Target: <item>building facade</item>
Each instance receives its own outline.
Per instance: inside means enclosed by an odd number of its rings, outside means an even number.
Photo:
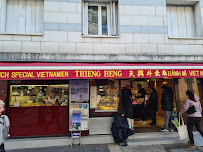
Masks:
[[[11,137],[26,136],[63,135],[68,133],[71,127],[71,115],[74,110],[82,110],[83,116],[83,130],[84,135],[93,134],[109,134],[113,114],[117,112],[122,93],[122,88],[127,87],[136,95],[136,84],[142,84],[146,91],[151,87],[155,87],[158,92],[158,115],[163,117],[163,112],[160,105],[161,97],[161,86],[164,81],[167,81],[174,91],[174,105],[179,111],[186,98],[184,92],[188,89],[194,91],[202,100],[203,54],[203,0],[197,0],[149,0],[38,0],[1,0],[0,6],[1,10],[0,17],[0,75],[2,91],[2,99],[7,103],[6,112],[9,116],[11,120]],[[134,110],[134,116],[135,120],[140,117],[139,112],[135,105]],[[18,132],[24,127],[24,131]]]

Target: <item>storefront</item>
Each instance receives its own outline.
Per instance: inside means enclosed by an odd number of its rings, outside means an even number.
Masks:
[[[174,91],[174,106],[179,110],[186,98],[184,94],[187,89],[192,89],[202,100],[202,86],[203,68],[202,64],[184,64],[178,63],[174,64],[154,63],[0,63],[0,83],[1,99],[6,102],[6,112],[9,116],[11,123],[11,128],[10,132],[12,137],[36,136],[59,135],[67,135],[71,126],[70,116],[74,110],[82,110],[83,135],[96,134],[109,134],[113,115],[117,112],[119,105],[121,108],[121,91],[123,87],[131,88],[132,93],[136,94],[137,90],[136,88],[137,84],[142,84],[149,96],[148,88],[154,87],[158,93],[158,115],[162,116],[163,112],[161,109],[161,86],[164,81],[167,81]],[[140,116],[135,105],[134,112],[134,119],[138,120]]]

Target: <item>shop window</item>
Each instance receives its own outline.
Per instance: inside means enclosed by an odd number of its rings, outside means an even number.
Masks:
[[[10,107],[20,107],[39,106],[64,106],[68,105],[69,93],[69,85],[67,84],[62,84],[58,85],[10,85],[10,99],[9,103]]]
[[[103,3],[99,3],[92,1],[91,2],[87,1],[83,1],[83,35],[88,36],[118,36],[118,2],[116,1],[109,1],[109,3],[108,0]]]
[[[95,109],[95,112],[106,111],[106,112],[111,111],[116,111],[118,110],[119,98],[119,81],[117,80],[91,80],[90,83],[90,107],[91,109]]]
[[[2,5],[1,12],[1,24],[0,29],[1,33],[10,34],[18,34],[37,35],[42,35],[43,33],[43,25],[44,15],[43,17],[44,9],[44,0],[1,0]]]
[[[167,6],[167,10],[168,26],[168,34],[170,38],[181,38],[202,37],[203,35],[201,18],[200,7],[198,2],[196,5],[188,6]]]

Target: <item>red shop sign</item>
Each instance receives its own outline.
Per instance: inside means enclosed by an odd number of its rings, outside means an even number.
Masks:
[[[192,78],[203,77],[203,69],[140,69],[136,70],[132,69],[116,70],[118,69],[106,70],[98,70],[94,69],[96,70],[0,70],[0,80],[15,80],[36,79],[104,79],[113,78],[117,79],[122,78],[185,78]]]

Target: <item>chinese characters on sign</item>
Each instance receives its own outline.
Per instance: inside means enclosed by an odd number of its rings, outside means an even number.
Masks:
[[[40,70],[42,71],[32,70],[10,71],[8,70],[0,71],[0,80],[11,80],[32,79],[81,79],[95,79],[116,78],[167,78],[177,78],[186,77],[190,78],[197,77],[203,77],[203,69],[151,69],[144,69],[134,70],[130,69],[128,70],[45,70],[47,71]]]

